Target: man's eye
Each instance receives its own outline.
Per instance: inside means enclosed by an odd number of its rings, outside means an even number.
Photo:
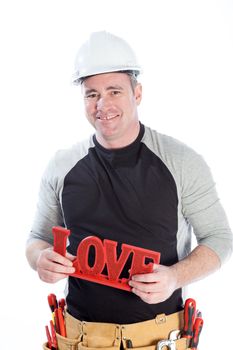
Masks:
[[[90,99],[96,98],[97,96],[97,94],[95,93],[91,93],[93,94],[89,94],[85,96],[85,98]]]
[[[110,93],[113,95],[119,95],[121,92],[118,90],[114,90]]]

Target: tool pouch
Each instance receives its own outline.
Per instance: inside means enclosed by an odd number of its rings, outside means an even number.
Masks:
[[[115,350],[119,349],[119,346],[105,347],[93,347],[85,346],[82,341],[81,343],[78,344],[78,350]],[[191,348],[187,348],[187,343],[185,338],[182,338],[175,341],[176,350],[191,350]],[[152,344],[154,345],[136,347],[130,348],[125,347],[126,350],[128,349],[135,350],[156,350],[156,344]],[[165,350],[169,349],[169,348],[165,346],[160,350]]]
[[[78,345],[78,350],[99,350],[97,349],[106,350],[115,350],[119,349],[119,345],[118,347],[112,346],[114,347],[103,347],[99,348],[98,346],[98,348],[94,347],[89,347],[85,346],[82,342]]]
[[[189,348],[187,348],[187,343],[185,338],[182,338],[175,341],[175,349],[178,350],[192,350]],[[146,346],[135,347],[131,348],[133,350],[156,350],[157,348],[157,341],[156,343],[152,345]],[[165,346],[159,350],[165,350],[170,349],[169,347]],[[126,347],[125,349],[130,349],[128,348]]]
[[[78,350],[78,344],[80,343],[80,339],[78,339],[66,338],[58,334],[56,334],[57,338],[58,348],[58,350]],[[47,347],[47,343],[44,343],[43,345],[43,349],[46,350],[51,350]]]

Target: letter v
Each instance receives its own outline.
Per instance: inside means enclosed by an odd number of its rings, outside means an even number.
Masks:
[[[109,280],[118,280],[121,272],[127,260],[132,249],[128,246],[124,244],[122,244],[122,250],[119,258],[117,261],[117,256],[116,251],[117,243],[116,241],[108,240],[104,240],[104,244],[106,256],[106,264],[108,272],[108,276]]]

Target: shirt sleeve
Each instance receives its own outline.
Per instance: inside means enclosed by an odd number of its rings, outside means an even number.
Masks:
[[[49,242],[47,243],[53,244],[53,240],[52,229],[53,226],[64,226],[61,204],[59,200],[59,190],[58,177],[56,176],[55,163],[55,156],[49,163],[42,177],[40,185],[38,200],[36,211],[32,227],[27,242],[29,245],[34,239],[39,239]]]
[[[199,245],[205,245],[212,249],[219,257],[222,263],[227,260],[228,260],[232,252],[232,234],[226,215],[218,197],[210,169],[202,157],[189,148],[189,151],[184,154],[182,170],[182,184],[181,193],[182,207],[183,215],[192,226]]]

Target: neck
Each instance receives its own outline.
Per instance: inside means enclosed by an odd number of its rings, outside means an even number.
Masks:
[[[139,121],[133,125],[128,132],[117,138],[113,139],[108,139],[104,137],[97,132],[96,134],[96,138],[99,143],[102,146],[107,149],[119,149],[127,146],[134,142],[138,136],[140,129],[140,125]]]

